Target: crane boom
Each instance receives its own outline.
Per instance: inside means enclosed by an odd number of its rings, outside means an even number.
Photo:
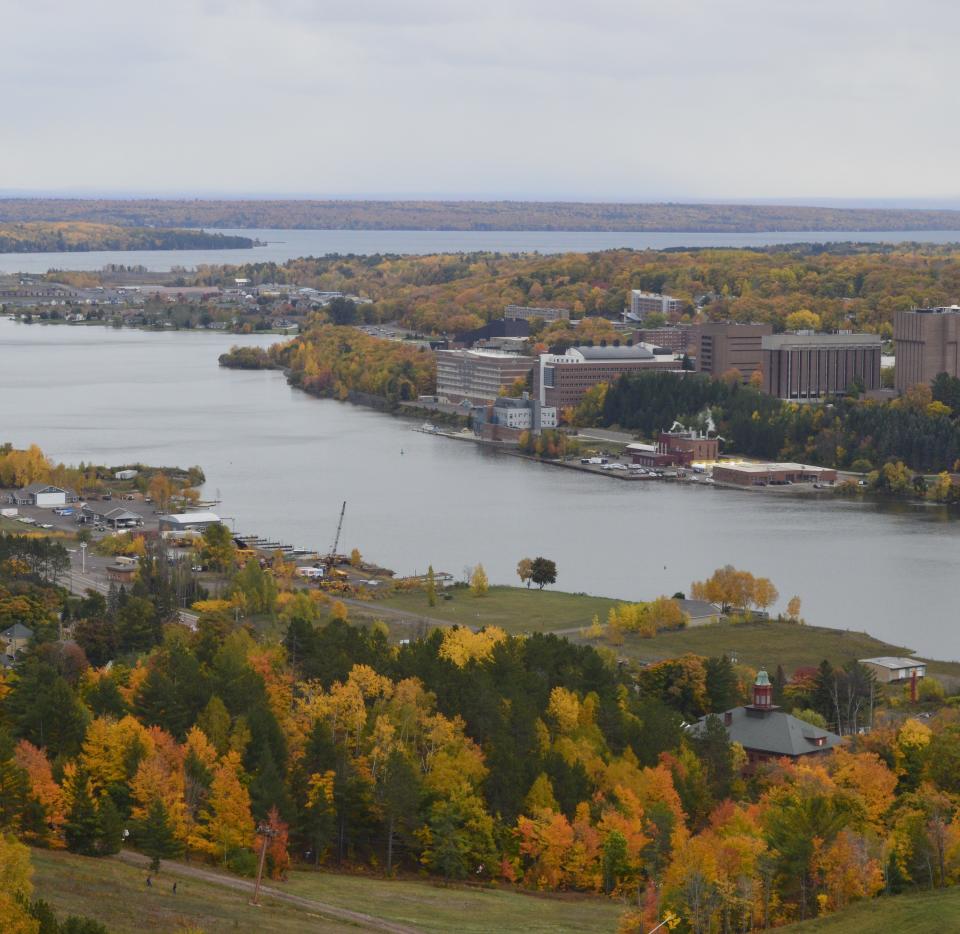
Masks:
[[[328,558],[331,564],[335,558],[340,537],[345,513],[346,501],[344,501],[341,510],[335,536]]]

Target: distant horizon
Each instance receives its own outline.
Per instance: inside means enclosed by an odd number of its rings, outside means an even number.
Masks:
[[[799,197],[795,196],[705,197],[682,195],[638,197],[619,197],[558,195],[554,196],[501,193],[370,192],[349,194],[257,191],[252,192],[193,189],[106,189],[77,187],[60,189],[49,188],[33,189],[0,188],[0,200],[98,200],[121,201],[141,200],[174,201],[186,200],[240,202],[244,201],[395,202],[484,203],[627,205],[687,205],[831,208],[835,209],[941,211],[960,210],[960,195],[937,197]]]

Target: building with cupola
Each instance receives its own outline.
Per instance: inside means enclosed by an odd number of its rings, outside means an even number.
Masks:
[[[773,703],[772,687],[766,670],[761,668],[752,687],[752,703],[717,714],[726,729],[729,740],[742,746],[747,754],[749,765],[785,757],[796,761],[806,756],[827,754],[842,742],[842,737],[788,714]],[[701,733],[705,728],[708,717],[702,717],[693,727],[694,732]]]

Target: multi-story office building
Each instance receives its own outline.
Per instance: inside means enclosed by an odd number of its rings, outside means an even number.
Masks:
[[[738,370],[743,381],[748,382],[753,373],[760,369],[762,356],[761,341],[764,336],[772,334],[772,326],[767,324],[707,323],[696,327],[693,340],[697,371],[720,377],[733,370]]]
[[[694,338],[694,328],[690,325],[656,328],[640,328],[635,333],[635,342],[653,345],[667,349],[681,355],[687,352]]]
[[[625,373],[654,370],[681,370],[681,363],[674,353],[645,345],[621,346],[581,346],[569,348],[564,354],[542,354],[534,371],[534,396],[543,405],[559,408],[576,407],[590,388],[601,382],[611,384]]]
[[[630,297],[630,316],[633,320],[642,321],[647,314],[654,312],[658,312],[668,315],[673,312],[681,312],[685,304],[683,300],[668,295],[640,290],[631,290]]]
[[[504,317],[508,320],[528,320],[538,318],[546,321],[565,320],[570,319],[570,313],[568,309],[562,308],[533,307],[513,305],[507,305]]]
[[[960,306],[954,305],[897,312],[894,321],[895,363],[895,387],[901,393],[912,386],[919,384],[929,384],[939,373],[944,372],[953,377],[960,377]]]
[[[501,389],[509,389],[518,378],[526,380],[535,362],[533,357],[490,350],[439,350],[435,352],[437,364],[437,396],[446,398],[453,403],[468,402],[479,404],[494,402],[499,396]]]
[[[765,336],[761,339],[763,384],[764,391],[782,399],[820,399],[830,395],[841,394],[858,384],[865,391],[880,389],[880,377],[881,337],[873,334],[815,334],[791,333]]]

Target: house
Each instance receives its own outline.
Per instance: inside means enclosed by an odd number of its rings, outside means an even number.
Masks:
[[[914,676],[918,679],[925,677],[926,669],[925,664],[911,658],[903,657],[876,657],[858,660],[859,662],[874,673],[878,682],[887,683],[911,680]]]
[[[30,505],[45,508],[51,508],[61,506],[78,501],[78,496],[72,491],[44,483],[35,483],[11,494],[11,501],[17,505]]]
[[[12,658],[27,647],[34,634],[33,630],[26,626],[20,623],[16,623],[4,631],[0,633],[0,639],[6,644],[5,654]]]
[[[761,668],[754,683],[752,703],[722,713],[721,719],[730,740],[742,746],[746,752],[750,765],[785,757],[796,761],[806,756],[827,754],[842,742],[841,737],[784,712],[772,703],[772,689],[767,672]],[[703,717],[692,728],[698,735],[705,729],[708,717]]]
[[[687,617],[687,626],[698,626],[719,622],[722,617],[722,611],[720,607],[705,600],[685,599],[676,598],[676,602]]]

